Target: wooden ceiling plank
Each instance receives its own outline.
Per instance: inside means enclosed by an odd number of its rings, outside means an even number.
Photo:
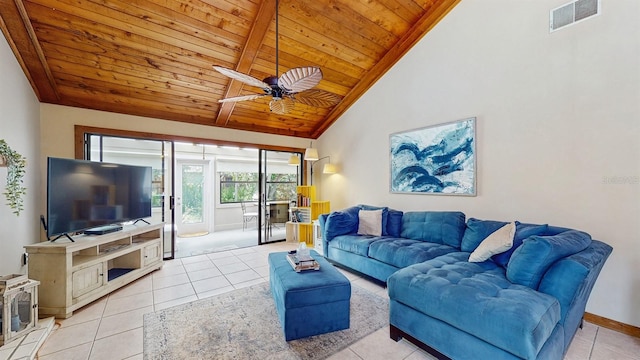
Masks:
[[[346,95],[342,102],[332,109],[331,113],[327,117],[324,122],[320,123],[318,127],[312,131],[312,137],[316,138],[332,124],[336,121],[338,117],[342,114],[380,78],[412,47],[425,35],[450,11],[462,0],[442,0],[438,4],[431,7],[398,42],[395,46],[390,49],[380,62],[373,67],[357,85],[353,87],[350,93]]]
[[[214,108],[217,110],[218,105],[209,98],[204,98],[196,95],[191,92],[165,92],[160,89],[145,87],[137,87],[126,85],[107,83],[99,79],[81,78],[75,75],[65,74],[57,74],[57,81],[60,86],[74,87],[78,87],[77,83],[82,83],[82,89],[101,91],[108,91],[110,93],[142,98],[149,100],[153,100],[164,103],[169,103],[181,106],[194,106],[197,108]]]
[[[39,28],[39,36],[44,50],[52,54],[59,52],[68,55],[74,55],[81,58],[93,57],[96,62],[113,59],[150,67],[158,69],[164,66],[169,72],[173,71],[177,73],[199,75],[213,74],[213,69],[209,70],[202,67],[214,60],[192,56],[170,56],[171,51],[148,47],[131,41],[121,40],[117,47],[104,36],[97,36],[90,39],[85,39],[75,34],[66,32],[58,33],[46,31],[47,24]],[[209,77],[210,81],[217,84],[222,84],[217,78]],[[147,50],[146,54],[140,53],[143,49]]]
[[[117,11],[88,2],[83,2],[87,8],[79,8],[73,0],[56,0],[56,10],[51,12],[51,16],[56,16],[55,12],[63,12],[66,16],[62,17],[63,22],[68,24],[70,31],[83,29],[88,37],[93,36],[94,29],[101,29],[108,33],[119,33],[110,40],[115,41],[122,39],[130,38],[141,43],[153,41],[174,46],[181,49],[185,49],[200,54],[209,54],[213,56],[220,52],[234,54],[240,49],[233,49],[223,45],[213,43],[193,37],[167,27],[160,26]],[[41,18],[37,20],[43,23],[48,23],[47,18]],[[29,0],[35,4],[38,0]],[[37,15],[32,13],[32,17]]]
[[[88,61],[78,58],[67,56],[52,55],[49,57],[52,67],[57,65],[57,71],[75,74],[82,76],[87,75],[105,73],[103,77],[107,77],[117,83],[123,81],[163,84],[161,86],[169,88],[175,86],[191,89],[197,92],[208,93],[212,87],[217,85],[210,83],[172,73],[164,73],[160,71],[149,72],[146,68],[131,64],[125,67],[115,63],[113,59],[108,60],[104,60],[99,63]]]
[[[60,92],[66,95],[67,98],[81,99],[82,98],[89,99],[93,98],[94,103],[110,103],[117,104],[123,108],[132,109],[151,109],[168,113],[177,114],[183,113],[192,116],[199,116],[211,118],[211,113],[209,109],[196,109],[186,106],[181,106],[153,101],[140,99],[107,92],[84,89],[74,87],[70,88],[66,87],[60,87]]]
[[[378,2],[379,6],[386,8],[390,12],[394,14],[408,24],[412,24],[424,13],[425,9],[418,6],[413,1],[401,0],[380,0]],[[371,6],[370,4],[364,3],[365,6],[369,6],[375,11],[376,7]]]
[[[382,56],[383,52],[377,53],[368,51],[367,53],[354,49],[353,44],[350,46],[335,41],[335,37],[331,38],[326,35],[323,30],[319,31],[306,27],[299,23],[281,17],[280,26],[280,33],[287,35],[282,37],[282,44],[287,46],[279,46],[284,52],[291,48],[295,49],[298,43],[303,44],[307,47],[316,50],[313,54],[317,57],[337,57],[343,59],[348,59],[352,66],[356,66],[362,69],[369,69],[375,62],[375,60]],[[300,52],[301,55],[306,52]]]
[[[81,65],[70,63],[56,59],[49,59],[53,70],[58,73],[58,69],[61,69],[59,72],[76,76],[82,79],[90,79],[102,81],[106,84],[110,83],[129,86],[136,88],[155,89],[162,92],[164,90],[169,93],[176,92],[199,94],[203,97],[209,95],[209,91],[206,90],[196,89],[193,85],[185,86],[185,83],[181,83],[152,79],[146,79],[125,74],[112,72],[107,70],[94,69]],[[79,71],[74,72],[64,71],[72,66]]]
[[[353,0],[335,0],[298,2],[294,0],[291,2],[297,4],[301,11],[308,12],[313,16],[324,17],[334,20],[337,24],[336,28],[351,34],[358,34],[372,42],[381,46],[386,49],[398,41],[398,37],[379,26],[372,26],[376,25],[368,18],[346,5]]]
[[[364,36],[361,32],[355,32],[344,26],[343,23],[351,20],[343,18],[337,18],[326,15],[326,11],[323,13],[312,13],[310,8],[306,3],[300,4],[297,2],[291,5],[290,12],[287,13],[287,17],[281,17],[281,33],[291,37],[298,32],[303,33],[311,39],[311,43],[318,42],[318,49],[321,50],[321,46],[329,48],[324,50],[332,56],[346,48],[356,53],[353,57],[364,56],[376,58],[385,52],[386,48]]]
[[[409,28],[411,24],[406,21],[401,17],[392,12],[379,1],[355,0],[349,0],[344,2],[357,12],[378,26],[392,34],[399,39]]]
[[[270,24],[275,14],[276,0],[263,0],[256,15],[253,27],[250,32],[235,70],[242,73],[248,74],[251,70],[251,66],[257,54],[258,50],[264,39]],[[227,102],[222,104],[216,118],[215,123],[218,126],[227,124],[235,105],[233,102]],[[226,92],[222,98],[228,98],[238,96],[242,88],[242,84],[238,80],[231,79]]]
[[[76,62],[97,68],[104,69],[101,65],[103,63],[119,68],[124,72],[149,73],[148,64],[151,60],[147,60],[147,67],[137,62],[129,62],[130,58],[115,52],[110,53],[109,56],[98,55],[93,53],[76,51],[65,46],[43,42],[43,49],[49,53],[49,57],[70,62]],[[173,66],[172,63],[168,63],[157,61],[153,61],[153,68],[155,68],[157,74],[161,74],[167,77],[174,77],[186,81],[193,81],[200,85],[212,88],[223,88],[226,84],[214,77],[209,77],[203,78],[199,68],[191,67],[188,69],[181,67]]]
[[[126,44],[137,50],[137,58],[142,59],[150,52],[154,50],[162,50],[162,55],[172,58],[183,56],[194,58],[208,57],[209,59],[224,58],[228,54],[227,59],[234,61],[237,56],[234,52],[226,48],[211,52],[204,53],[184,48],[178,41],[163,42],[109,26],[94,23],[90,20],[72,15],[61,14],[56,11],[47,13],[47,8],[38,8],[34,6],[29,8],[30,13],[39,37],[46,36],[40,33],[48,29],[51,33],[50,38],[52,42],[56,42],[56,36],[64,36],[66,32],[73,34],[77,37],[76,44],[93,43],[97,39],[102,40],[105,47],[101,52],[118,51],[121,44]]]
[[[188,36],[194,36],[210,42],[219,42],[227,47],[242,43],[251,26],[251,20],[241,16],[237,13],[224,12],[209,5],[206,12],[193,7],[190,3],[164,1],[157,4],[147,0],[129,0],[125,2],[112,0],[104,3],[111,8],[148,22],[152,22],[163,27],[168,27],[181,32]]]

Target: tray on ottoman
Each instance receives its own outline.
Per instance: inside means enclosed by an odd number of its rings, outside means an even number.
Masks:
[[[287,259],[287,252],[270,253],[268,257],[270,276],[270,288],[274,298],[280,322],[283,329],[286,341],[349,328],[350,322],[350,308],[351,286],[349,280],[325,259],[312,249],[311,255],[318,263],[320,267],[318,271],[295,272]]]

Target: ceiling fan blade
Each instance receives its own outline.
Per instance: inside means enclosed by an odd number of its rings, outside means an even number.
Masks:
[[[290,112],[293,108],[295,104],[291,98],[286,97],[284,98],[274,98],[274,99],[270,101],[269,106],[271,111],[277,114],[286,114]]]
[[[295,94],[295,100],[301,103],[309,106],[320,107],[331,107],[337,104],[341,101],[341,97],[333,93],[328,92],[323,90],[315,89],[311,89]]]
[[[291,93],[295,93],[310,89],[317,85],[322,79],[323,75],[321,69],[318,67],[297,67],[289,70],[280,76],[278,80],[278,86],[283,89]]]
[[[215,70],[226,76],[244,83],[251,86],[258,87],[264,89],[270,89],[270,86],[266,83],[258,79],[248,75],[233,70],[218,66],[212,66]]]
[[[265,94],[251,94],[253,95],[248,95],[233,97],[218,100],[219,103],[244,101],[256,99],[267,95]]]

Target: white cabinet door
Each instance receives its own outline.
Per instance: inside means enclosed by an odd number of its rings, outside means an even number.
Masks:
[[[144,258],[143,261],[143,266],[146,266],[150,264],[162,260],[162,253],[161,244],[159,241],[145,247],[144,246],[143,253]]]
[[[87,293],[100,287],[104,284],[104,264],[99,262],[98,264],[79,270],[72,272],[72,297],[75,298]]]

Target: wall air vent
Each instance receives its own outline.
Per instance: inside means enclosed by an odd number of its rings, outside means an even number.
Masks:
[[[553,32],[562,28],[587,19],[593,16],[600,14],[600,0],[576,0],[550,11],[550,32]]]

